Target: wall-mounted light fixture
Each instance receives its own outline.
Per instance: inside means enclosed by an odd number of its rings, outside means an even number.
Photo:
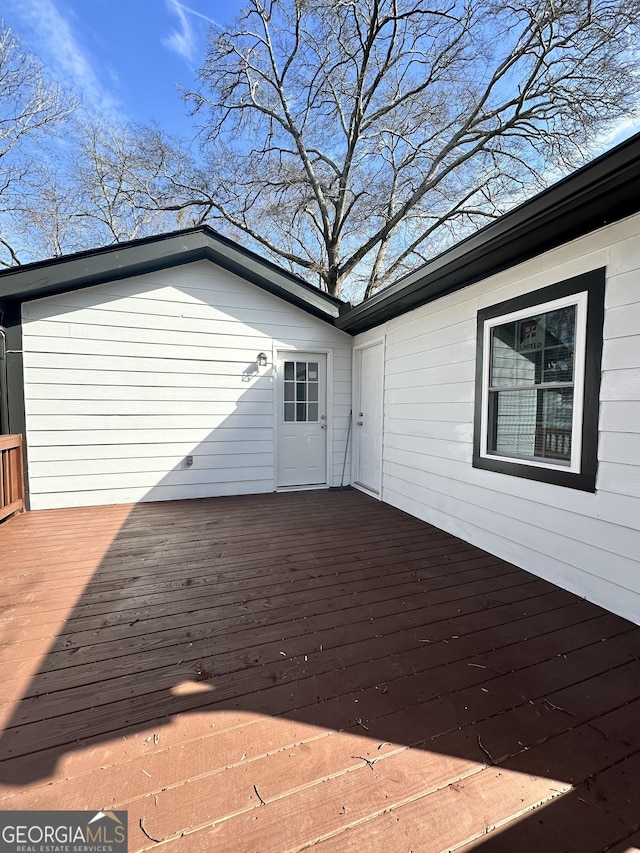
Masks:
[[[257,359],[257,364],[259,367],[263,367],[267,366],[267,355],[263,352],[262,352],[258,354]]]

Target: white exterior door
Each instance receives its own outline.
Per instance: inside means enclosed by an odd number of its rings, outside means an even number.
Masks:
[[[381,342],[356,351],[356,407],[353,414],[354,424],[355,462],[355,483],[379,495],[381,487],[381,451],[383,408],[383,346]]]
[[[277,487],[322,485],[327,483],[326,461],[327,445],[326,393],[327,354],[287,352],[279,354],[278,360],[277,479]]]

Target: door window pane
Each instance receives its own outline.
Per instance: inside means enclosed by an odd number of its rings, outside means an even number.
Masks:
[[[284,420],[288,422],[319,422],[319,362],[292,361],[284,363]]]
[[[285,361],[283,385],[284,391],[284,421],[304,422],[306,421],[315,422],[319,421],[319,397],[320,391],[318,361]],[[313,405],[306,405],[310,400]]]

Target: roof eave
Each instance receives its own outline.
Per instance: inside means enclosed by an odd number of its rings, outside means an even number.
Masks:
[[[135,276],[204,259],[209,260],[229,271],[239,275],[261,288],[322,319],[332,323],[337,319],[344,304],[229,240],[218,235],[205,225],[197,228],[111,246],[58,259],[13,268],[0,276],[0,301],[25,301]]]
[[[569,176],[461,242],[369,300],[344,312],[336,324],[353,335],[362,332],[452,292],[454,292],[611,223],[622,219],[640,210],[640,134]]]

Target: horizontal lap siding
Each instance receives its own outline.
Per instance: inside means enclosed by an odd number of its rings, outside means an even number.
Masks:
[[[386,335],[383,470],[383,500],[640,623],[640,286],[640,217],[636,216],[403,316],[368,334]],[[604,265],[607,273],[597,492],[592,494],[472,468],[472,454],[475,381],[476,320],[477,310]]]
[[[321,321],[206,261],[40,300],[23,306],[25,394],[32,508],[40,508],[173,499],[269,491],[274,488],[274,390],[271,366],[256,371],[256,354],[266,351],[270,365],[278,347],[328,352],[333,369],[330,471],[332,486],[342,471],[351,391],[351,339]],[[194,466],[186,466],[185,456],[194,456]]]

